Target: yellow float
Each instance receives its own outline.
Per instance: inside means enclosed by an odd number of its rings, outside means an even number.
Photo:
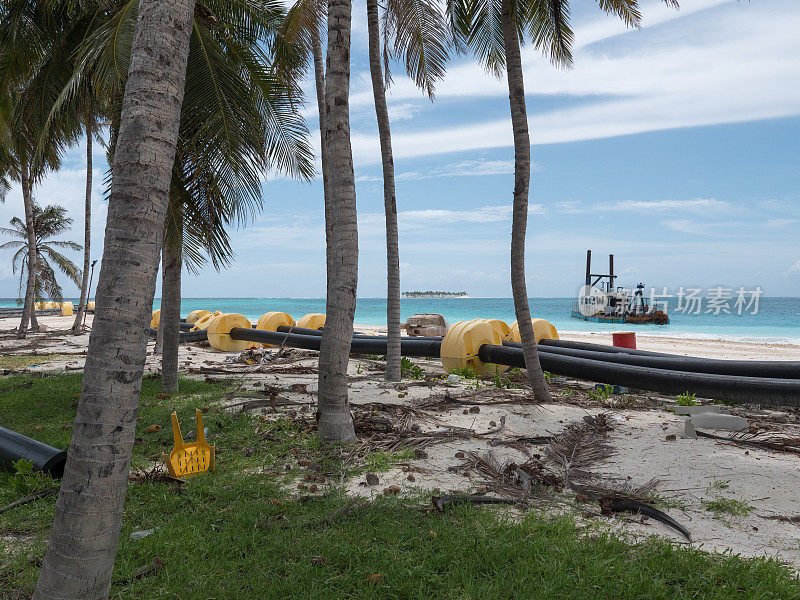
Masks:
[[[207,330],[210,323],[213,318],[222,314],[221,311],[216,311],[213,313],[209,313],[203,316],[198,320],[194,324],[193,331]]]
[[[286,326],[291,327],[295,325],[294,319],[288,314],[284,312],[276,312],[275,311],[265,313],[260,317],[256,325],[256,329],[267,331],[277,331],[279,326]],[[276,346],[269,344],[255,344],[255,347],[262,347],[267,348]]]
[[[40,302],[35,302],[34,305],[34,310],[41,310],[42,308],[42,303]]]
[[[480,376],[493,372],[497,369],[503,369],[503,365],[484,364],[478,357],[478,350],[483,344],[502,345],[502,340],[499,332],[488,320],[482,319],[458,322],[451,326],[442,341],[440,353],[443,369],[448,373],[457,368],[470,367]]]
[[[150,328],[154,329],[158,329],[160,324],[160,317],[161,309],[156,309],[152,311],[150,326]]]
[[[61,303],[60,307],[62,316],[74,316],[74,307],[72,302],[67,301]]]
[[[226,352],[241,352],[251,346],[251,341],[234,340],[229,336],[231,329],[238,327],[245,328],[251,328],[252,326],[249,320],[241,314],[233,313],[223,313],[212,318],[208,328],[208,340],[211,346],[216,350]]]
[[[89,301],[91,302],[87,302],[87,304],[86,308],[92,310],[96,309],[95,308],[95,301]]]
[[[544,319],[532,318],[531,321],[533,327],[536,344],[543,339],[551,339],[558,340],[559,338],[556,328],[548,321]],[[521,342],[521,339],[517,322],[515,321],[511,328],[508,340],[517,342]]]
[[[311,313],[305,315],[297,321],[296,326],[301,328],[305,328],[317,330],[325,326],[326,316],[327,315],[318,313]]]
[[[204,316],[212,314],[211,312],[203,309],[197,309],[199,310],[194,310],[189,313],[186,318],[186,323],[194,324],[198,322]]]

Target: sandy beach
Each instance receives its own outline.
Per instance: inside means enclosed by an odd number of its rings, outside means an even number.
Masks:
[[[442,379],[441,365],[435,360],[413,359],[422,370],[421,378],[392,384],[383,381],[383,362],[354,356],[349,365],[351,406],[356,418],[367,424],[377,415],[397,425],[394,434],[360,434],[361,444],[386,444],[414,432],[435,440],[412,460],[381,474],[378,483],[355,478],[346,483],[348,493],[369,497],[381,494],[391,485],[408,494],[445,490],[470,493],[496,490],[500,475],[488,474],[485,465],[491,463],[501,470],[546,454],[547,441],[570,425],[602,414],[610,425],[607,439],[614,452],[593,467],[603,479],[640,487],[652,481],[660,508],[691,531],[691,543],[661,522],[635,515],[602,516],[594,503],[580,502],[563,483],[556,483],[546,501],[547,511],[568,513],[595,526],[635,540],[654,535],[707,550],[730,551],[747,556],[771,556],[800,569],[800,504],[795,493],[800,485],[800,451],[777,451],[769,448],[686,436],[684,419],[673,412],[671,399],[655,393],[633,392],[602,398],[592,395],[592,384],[568,378],[557,378],[551,382],[552,404],[532,405],[523,377],[510,387],[497,387],[490,381],[449,383]],[[278,356],[274,349],[259,349],[247,354],[217,352],[200,342],[180,346],[179,363],[182,375],[232,383],[231,410],[251,410],[261,419],[307,419],[314,415],[317,386],[317,353],[292,349]],[[71,317],[41,317],[47,332],[31,334],[26,340],[17,340],[11,331],[18,319],[0,319],[0,355],[42,355],[41,363],[21,369],[28,372],[81,372],[89,334],[70,335]],[[800,358],[800,347],[791,345],[668,338],[640,336],[639,348],[718,358],[784,360]],[[800,439],[800,417],[795,410],[737,406],[726,410],[747,420],[753,440],[763,435]],[[720,501],[735,502],[746,508],[741,515],[724,514],[708,508]],[[160,361],[149,341],[146,373],[159,373]],[[608,335],[570,335],[568,339],[608,343]],[[267,393],[277,404],[265,407],[263,400],[248,409],[253,397]],[[381,328],[358,326],[358,330],[379,332]],[[729,431],[713,430],[716,435],[730,437]]]

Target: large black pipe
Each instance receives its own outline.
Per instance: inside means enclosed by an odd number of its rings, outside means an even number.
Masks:
[[[586,346],[603,348],[603,351],[582,349],[552,345],[548,343],[559,340],[541,340],[538,349],[540,353],[550,353],[602,361],[671,370],[726,375],[796,379],[800,378],[800,362],[790,361],[745,361],[710,359],[660,353],[651,353],[619,347],[613,347],[591,344]],[[294,327],[291,332],[306,335],[320,336],[322,331]],[[443,339],[438,337],[415,337],[407,339],[437,341]],[[521,349],[521,343],[505,341],[502,345]],[[386,336],[363,336],[369,339],[386,341]],[[286,326],[279,326],[278,331],[288,332],[290,328]]]
[[[635,355],[652,356],[676,356],[671,354],[632,349],[621,347],[590,343],[564,340],[558,340],[544,339],[539,341],[539,346],[546,346],[603,352],[612,353],[622,353]],[[520,342],[507,342],[506,345],[521,347]]]
[[[62,477],[66,460],[67,451],[58,449],[8,429],[0,426],[0,464],[7,468],[11,468],[13,462],[22,459],[32,461],[34,470],[46,472],[56,478]]]
[[[538,348],[540,354],[555,354],[595,360],[611,363],[616,363],[680,371],[754,377],[800,379],[800,362],[792,361],[761,361],[712,359],[680,356],[676,355],[653,356],[647,355],[632,355],[624,353],[612,353],[547,346],[543,346]]]
[[[279,345],[284,343],[289,346],[313,350],[319,350],[321,341],[321,335],[308,335],[267,331],[244,328],[233,328],[230,333],[231,339]],[[404,356],[415,357],[438,357],[440,352],[441,340],[430,340],[402,339],[401,344],[401,352]],[[353,338],[351,345],[351,354],[373,354],[384,355],[386,351],[386,338],[380,338],[364,337],[362,338]]]
[[[316,329],[311,329],[299,327],[291,327],[282,325],[277,327],[277,331],[283,333],[294,333],[304,335],[310,335],[321,336],[324,328]],[[353,337],[356,338],[360,338],[381,339],[386,340],[387,338],[386,334],[375,335],[359,332],[354,332]],[[403,339],[415,340],[440,341],[444,338],[440,336],[409,336]]]
[[[180,343],[186,343],[207,340],[207,330],[200,330],[198,331],[192,331],[180,332],[179,337]],[[157,329],[149,328],[149,333],[150,337],[155,338],[157,337]]]
[[[750,377],[688,372],[612,363],[584,358],[554,354],[540,353],[539,358],[542,368],[550,372],[602,383],[617,385],[675,395],[687,392],[703,397],[735,402],[758,402],[763,404],[800,405],[800,380],[795,379]],[[506,346],[482,345],[477,356],[484,362],[525,368],[524,355],[520,349]]]

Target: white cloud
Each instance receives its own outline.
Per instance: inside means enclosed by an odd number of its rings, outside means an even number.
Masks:
[[[631,200],[608,204],[597,205],[596,208],[607,210],[636,211],[645,212],[680,211],[694,211],[701,212],[717,210],[723,210],[728,207],[728,203],[722,200],[698,198],[697,199],[679,200],[666,199],[662,200],[642,201],[633,201]]]
[[[796,262],[789,268],[788,273],[800,272],[800,259]]]
[[[404,103],[402,104],[389,104],[388,110],[390,121],[400,121],[412,119],[420,110],[420,106],[410,103]]]
[[[561,143],[670,129],[784,117],[800,114],[800,87],[791,83],[800,80],[797,31],[800,27],[800,6],[786,0],[773,0],[756,4],[714,0],[699,0],[685,5],[680,13],[652,4],[644,7],[646,28],[630,31],[604,17],[576,29],[575,69],[567,71],[553,68],[530,47],[525,50],[525,66],[529,99],[537,95],[582,97],[589,100],[573,107],[536,112],[534,103],[529,108],[533,141],[537,144]],[[393,137],[394,153],[398,158],[511,146],[513,141],[509,121],[505,118],[488,121],[474,121],[452,126],[405,131]],[[437,98],[468,101],[480,97],[501,99],[508,94],[504,81],[488,76],[475,62],[467,61],[453,65],[437,91]],[[358,164],[377,162],[377,142],[372,135],[354,131],[353,146]],[[393,102],[419,97],[419,92],[409,80],[398,80],[390,91]],[[355,86],[350,106],[371,104],[371,90]]]
[[[800,219],[782,218],[777,218],[773,219],[770,219],[765,222],[765,226],[771,228],[781,228],[798,223],[800,223]]]

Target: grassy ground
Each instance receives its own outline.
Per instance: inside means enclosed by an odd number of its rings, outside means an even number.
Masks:
[[[7,369],[27,367],[52,361],[62,357],[65,355],[53,354],[45,354],[43,355],[0,355],[0,369]]]
[[[713,555],[655,540],[634,546],[593,528],[579,527],[571,518],[547,518],[533,512],[520,521],[503,518],[498,511],[458,508],[442,516],[428,512],[429,497],[381,497],[369,503],[352,501],[335,492],[340,475],[385,468],[406,455],[370,455],[343,463],[341,450],[321,448],[312,434],[293,421],[262,422],[250,414],[228,415],[213,408],[226,391],[223,386],[182,379],[180,394],[159,399],[160,381],[145,379],[133,464],[144,467],[172,446],[168,415],[177,408],[185,434],[193,429],[193,408],[210,407],[203,417],[218,451],[216,473],[197,476],[181,486],[144,479],[130,482],[111,596],[115,598],[484,598],[658,599],[663,598],[785,599],[800,598],[800,588],[793,572],[773,561],[745,560],[729,555]],[[80,375],[47,378],[11,377],[0,379],[0,424],[59,447],[67,445],[80,386]],[[26,597],[37,575],[56,501],[52,496],[0,514],[0,567],[0,598]],[[0,506],[54,483],[46,479],[0,471]],[[131,577],[157,560],[164,565],[140,578]],[[305,495],[313,481],[325,495]],[[2,392],[10,386],[31,381],[31,387]],[[132,533],[151,529],[155,532],[141,539]],[[150,425],[162,425],[163,431],[145,433]]]

